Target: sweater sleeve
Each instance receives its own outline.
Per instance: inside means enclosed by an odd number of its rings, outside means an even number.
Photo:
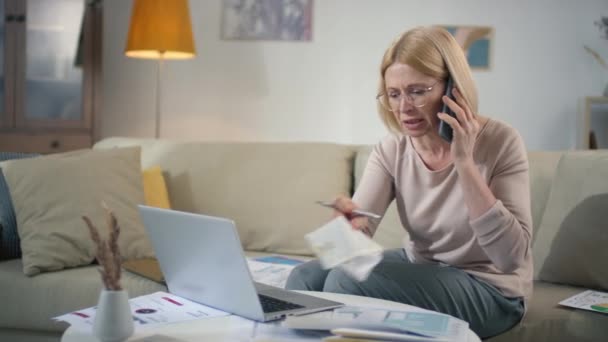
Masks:
[[[517,132],[512,129],[512,134],[502,142],[502,153],[496,153],[499,157],[490,180],[489,187],[498,201],[490,209],[479,217],[469,222],[476,233],[478,242],[495,266],[503,272],[509,273],[522,266],[527,255],[530,251],[530,246],[532,238],[532,225],[529,180],[529,167],[526,150],[523,141]]]
[[[388,145],[396,145],[394,141],[386,141],[386,140],[376,145],[372,151],[368,160],[361,179],[353,197],[353,202],[359,207],[383,216],[395,196],[394,185],[394,178],[391,172],[391,164],[390,160],[395,158],[398,149],[394,146]],[[371,219],[369,228],[373,235],[380,221]]]

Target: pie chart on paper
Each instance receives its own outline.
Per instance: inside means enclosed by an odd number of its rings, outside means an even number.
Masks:
[[[597,304],[591,305],[591,308],[598,311],[603,312],[604,312],[608,313],[608,303],[600,303],[602,304]]]

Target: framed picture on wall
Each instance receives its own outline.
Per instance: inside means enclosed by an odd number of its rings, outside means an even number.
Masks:
[[[484,26],[442,26],[451,33],[462,47],[467,57],[468,62],[472,69],[481,70],[488,70],[491,66],[491,47],[494,35],[494,31],[492,27]]]
[[[310,41],[312,37],[312,16],[313,0],[223,0],[222,5],[221,37],[225,40],[267,40],[290,41]]]

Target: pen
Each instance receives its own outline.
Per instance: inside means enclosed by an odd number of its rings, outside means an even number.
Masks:
[[[376,219],[380,219],[381,217],[380,215],[366,211],[358,209],[356,209],[351,212],[354,214],[367,217],[370,218]],[[334,203],[330,202],[322,201],[316,201],[316,203],[326,207],[332,208],[336,210],[338,210]]]

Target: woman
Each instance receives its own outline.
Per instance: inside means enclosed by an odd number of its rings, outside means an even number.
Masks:
[[[335,200],[339,212],[351,220],[352,228],[373,233],[378,223],[351,214],[355,207],[383,214],[392,200],[396,201],[402,224],[406,227],[411,240],[403,249],[389,250],[367,280],[359,283],[339,269],[322,270],[317,260],[296,267],[288,279],[287,288],[344,293],[387,299],[449,314],[469,322],[470,328],[483,338],[503,333],[521,320],[525,310],[525,302],[532,294],[531,219],[527,154],[523,141],[516,131],[504,123],[477,115],[477,94],[469,67],[461,48],[448,32],[438,27],[419,27],[404,33],[388,48],[381,63],[378,107],[382,120],[392,133],[375,146],[352,200],[343,196]],[[437,133],[441,119],[453,128],[453,139],[450,144]],[[448,76],[454,80],[454,101],[444,95]],[[456,113],[456,119],[440,111],[444,103]]]

